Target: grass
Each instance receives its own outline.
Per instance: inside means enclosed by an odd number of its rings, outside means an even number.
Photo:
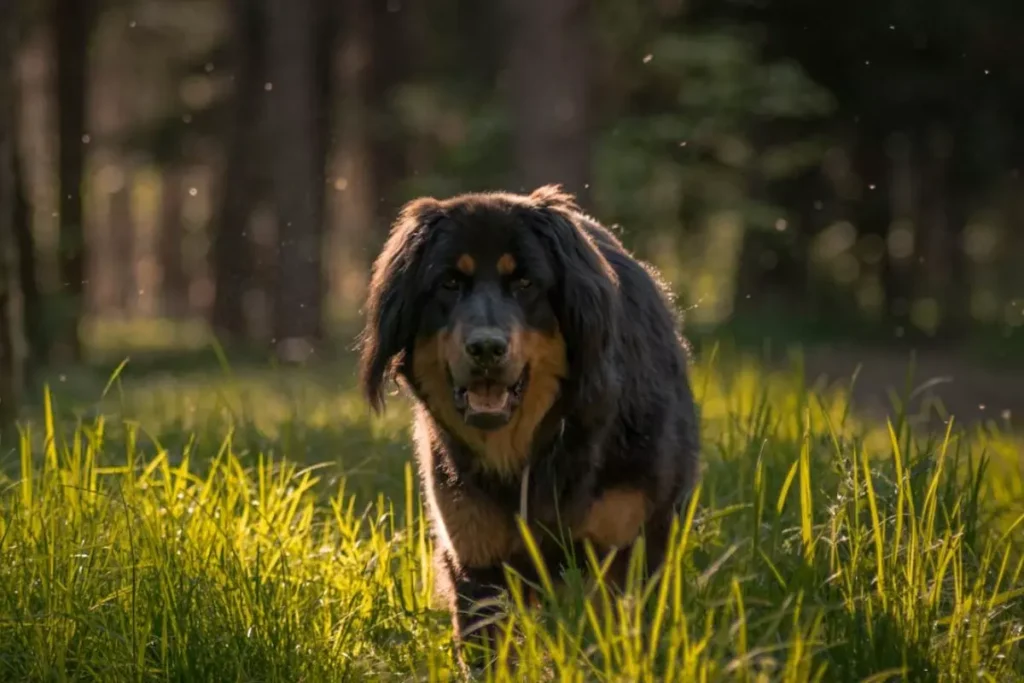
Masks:
[[[448,617],[432,605],[429,536],[410,459],[407,411],[398,402],[385,419],[372,420],[353,390],[349,360],[306,370],[132,372],[130,363],[105,390],[89,375],[57,377],[16,438],[0,444],[0,678],[2,681],[279,681],[444,680],[454,676]],[[620,597],[570,571],[565,589],[546,590],[542,607],[526,607],[515,589],[508,602],[512,634],[498,645],[495,664],[480,677],[491,680],[642,681],[1007,681],[1024,679],[1024,484],[1020,443],[989,428],[915,435],[897,406],[889,423],[861,423],[842,389],[808,394],[798,369],[769,375],[750,360],[705,352],[692,377],[703,410],[704,472],[701,489],[675,530],[670,556],[659,582],[635,583]]]

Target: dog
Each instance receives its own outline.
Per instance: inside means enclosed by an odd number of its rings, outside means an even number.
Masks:
[[[473,606],[494,601],[507,587],[505,565],[536,581],[537,572],[515,518],[522,517],[547,564],[565,560],[567,545],[585,553],[584,544],[611,558],[607,578],[619,586],[626,577],[629,552],[643,531],[646,569],[653,573],[663,564],[673,519],[693,489],[699,473],[699,422],[688,376],[689,355],[670,294],[654,268],[633,258],[614,234],[580,209],[576,198],[557,185],[547,185],[527,195],[503,192],[469,193],[446,199],[421,198],[404,205],[372,269],[361,348],[360,383],[370,406],[378,413],[384,409],[386,384],[393,379],[410,395],[414,403],[416,456],[435,543],[437,587],[451,610],[456,644],[494,617],[493,610]]]

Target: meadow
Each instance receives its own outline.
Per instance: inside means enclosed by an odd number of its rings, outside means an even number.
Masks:
[[[411,457],[407,405],[394,400],[384,418],[373,418],[354,388],[353,362],[347,355],[303,369],[208,360],[212,352],[193,365],[125,364],[114,369],[53,377],[27,412],[21,433],[0,443],[0,681],[434,681],[454,678],[449,618],[431,600],[431,544]],[[863,418],[843,385],[807,389],[798,356],[786,371],[764,369],[753,357],[707,345],[697,356],[691,379],[702,410],[703,479],[692,505],[680,515],[668,562],[657,581],[634,581],[622,596],[583,578],[580,569],[601,570],[591,555],[562,577],[542,581],[543,605],[527,606],[515,589],[506,604],[511,627],[481,680],[638,681],[1024,681],[1024,450],[1019,439],[989,423],[962,427],[954,417],[938,430],[919,431],[896,397],[888,421]]]

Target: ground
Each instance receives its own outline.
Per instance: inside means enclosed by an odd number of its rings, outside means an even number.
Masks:
[[[894,387],[899,391],[905,389],[908,370],[913,363],[912,389],[918,389],[910,404],[911,412],[919,413],[930,409],[933,419],[952,414],[965,423],[996,422],[1002,427],[1020,431],[1024,426],[1024,373],[1017,369],[996,368],[966,359],[962,355],[940,350],[931,350],[909,354],[882,348],[871,349],[836,346],[820,346],[809,349],[805,355],[808,378],[825,378],[846,383],[856,374],[852,394],[859,411],[881,420],[892,407],[891,391]]]
[[[444,680],[452,675],[450,628],[446,616],[432,607],[429,538],[410,461],[408,412],[398,400],[384,418],[372,418],[353,388],[354,368],[348,353],[301,370],[240,362],[210,364],[208,352],[175,363],[136,357],[106,386],[111,367],[54,375],[50,391],[26,410],[26,430],[0,447],[0,680],[163,680],[196,681]],[[681,516],[664,576],[616,596],[569,573],[538,610],[510,599],[511,635],[500,646],[487,676],[499,680],[974,680],[1007,681],[1023,677],[1024,484],[1020,441],[992,425],[922,424],[878,401],[892,376],[904,377],[907,369],[868,358],[854,391],[866,406],[851,409],[841,382],[814,383],[822,370],[837,380],[853,371],[857,355],[804,353],[806,381],[790,368],[765,369],[749,358],[701,346],[692,381],[703,411],[703,485],[693,507]],[[1001,399],[997,381],[976,380],[993,411],[1020,400],[1009,385]],[[921,358],[917,383],[950,371]]]

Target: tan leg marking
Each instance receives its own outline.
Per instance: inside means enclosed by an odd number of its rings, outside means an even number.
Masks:
[[[651,506],[643,492],[636,489],[609,489],[598,499],[592,503],[578,533],[579,538],[589,539],[601,549],[622,548],[630,545],[639,535],[651,512]]]

